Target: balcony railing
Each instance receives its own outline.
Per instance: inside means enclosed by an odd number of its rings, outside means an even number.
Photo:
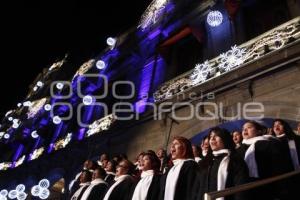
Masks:
[[[234,187],[227,188],[223,190],[207,193],[205,193],[204,198],[204,200],[213,200],[220,197],[224,197],[235,194],[241,192],[245,191],[269,184],[285,179],[293,177],[297,175],[300,175],[300,170],[296,170],[296,171],[291,172],[274,177],[269,178],[258,181],[253,182],[241,185]]]
[[[171,98],[176,95],[184,92],[192,88],[200,85],[210,80],[235,69],[249,64],[271,52],[276,51],[292,43],[300,40],[300,17],[297,17],[249,41],[238,46],[234,46],[229,50],[210,60],[208,60],[202,63],[196,64],[195,68],[163,84],[159,88],[154,94],[154,100],[157,102],[161,102]]]

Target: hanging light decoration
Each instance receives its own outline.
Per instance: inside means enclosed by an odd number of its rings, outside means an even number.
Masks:
[[[47,104],[44,106],[44,110],[49,111],[51,110],[52,106],[49,104]]]
[[[207,16],[207,22],[210,26],[214,27],[218,26],[222,23],[223,19],[223,16],[221,12],[216,10],[212,11],[210,11]]]
[[[5,189],[4,189],[0,191],[0,200],[7,200],[8,191]]]
[[[34,138],[38,138],[39,136],[36,130],[34,130],[33,132],[32,130],[31,137]]]
[[[56,88],[60,90],[62,90],[64,86],[64,84],[60,82],[59,81],[56,85]]]
[[[211,70],[211,66],[210,66],[208,61],[204,61],[206,62],[200,64],[196,64],[196,65],[193,72],[190,77],[190,78],[192,81],[194,85],[195,85],[202,82],[206,80],[208,75],[212,69]]]
[[[96,67],[101,70],[105,68],[106,65],[104,61],[102,60],[98,60],[96,64]]]
[[[116,43],[116,39],[112,37],[109,37],[109,39],[108,37],[106,41],[107,45],[108,45],[112,47],[114,47]]]
[[[87,96],[84,96],[83,100],[83,104],[86,105],[91,105],[93,102],[93,97],[89,95],[85,95]]]
[[[18,186],[17,184],[16,190],[12,190],[8,193],[8,197],[11,199],[13,199],[17,198],[17,200],[25,200],[27,196],[27,194],[25,192],[25,185],[23,184],[19,184]]]
[[[49,189],[47,188],[51,185],[50,184],[49,180],[45,179],[43,179],[39,181],[39,184],[32,187],[31,192],[32,195],[40,198],[41,199],[47,199],[49,197],[50,193]]]
[[[53,123],[56,124],[60,124],[61,122],[61,118],[58,116],[54,116],[53,119]]]

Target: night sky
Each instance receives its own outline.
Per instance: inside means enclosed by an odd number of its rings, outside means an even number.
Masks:
[[[110,36],[116,36],[137,25],[140,17],[152,0],[129,0],[131,1],[113,0],[106,1],[100,0],[96,1],[88,0],[21,0],[17,1],[13,0],[8,3],[0,3],[1,20],[1,66],[0,91],[1,89],[0,108],[0,118],[9,110],[16,107],[17,103],[23,101],[28,91],[28,87],[43,68],[48,67],[54,62],[62,58],[67,53],[78,59],[78,66],[73,67],[79,67],[83,60],[86,60],[100,53],[106,46],[106,38]]]

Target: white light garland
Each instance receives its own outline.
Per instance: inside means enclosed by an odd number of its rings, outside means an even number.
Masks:
[[[5,114],[5,118],[6,117],[14,111],[15,110],[10,110]]]
[[[42,109],[45,104],[47,100],[47,98],[44,98],[37,100],[31,103],[28,109],[27,115],[27,119],[34,118],[38,112]]]
[[[44,147],[40,147],[42,148],[36,149],[34,150],[30,158],[30,160],[34,160],[41,156],[42,155],[44,151]]]
[[[38,185],[33,186],[31,189],[31,193],[32,195],[40,198],[41,199],[47,199],[49,197],[50,193],[49,189],[48,189],[50,185],[50,183],[48,179],[43,179],[39,181]]]
[[[159,90],[158,90],[153,94],[155,101],[161,101],[170,98],[174,95],[174,92],[179,93],[184,91],[185,89],[190,87],[194,85],[193,84],[192,80],[188,77],[182,77],[177,80],[173,80],[161,86]]]
[[[211,71],[212,70],[210,65],[208,61],[203,62],[205,63],[200,64],[196,64],[194,71],[191,75],[190,78],[192,81],[194,85],[195,85],[204,81],[205,81],[208,75]]]
[[[0,132],[0,139],[4,136],[5,132]]]
[[[54,145],[54,149],[56,150],[64,148],[68,145],[72,138],[72,133],[68,133],[66,137],[63,139],[57,141]]]
[[[31,101],[25,101],[23,104],[23,106],[28,107],[29,107],[33,104],[32,103]]]
[[[2,162],[4,163],[0,163],[0,170],[6,170],[12,166],[12,163],[10,162]]]
[[[80,76],[84,74],[94,65],[95,61],[95,59],[91,59],[81,65],[80,67],[73,77],[74,78],[72,79],[73,81],[76,76]]]
[[[220,55],[218,68],[222,69],[227,72],[240,65],[244,63],[245,59],[246,50],[238,47],[236,45],[230,48],[232,49],[226,52],[227,53],[223,53]]]
[[[24,155],[20,158],[19,158],[15,165],[15,167],[17,167],[24,163],[25,159],[26,156]]]
[[[65,58],[60,61],[57,62],[52,64],[49,68],[48,70],[51,71],[54,69],[59,68],[65,63],[67,55],[66,54]]]
[[[5,189],[4,189],[0,191],[0,200],[7,200],[8,191]]]
[[[21,184],[17,185],[17,186],[15,190],[13,190],[9,191],[8,196],[10,199],[14,199],[17,198],[19,200],[25,200],[27,196],[27,194],[25,192],[25,186],[24,184]]]
[[[87,132],[87,137],[88,137],[95,134],[105,130],[108,130],[112,124],[116,119],[116,116],[112,114],[106,116],[105,117],[95,121],[90,125],[89,126],[89,130]]]
[[[208,61],[207,65],[208,64],[212,70],[212,71],[217,73],[211,73],[210,79],[219,76],[223,72],[227,72],[231,70],[256,59],[266,54],[270,51],[273,51],[282,48],[290,42],[300,39],[300,18],[298,17],[252,40],[243,44],[238,47],[234,46],[228,51],[219,55],[219,56]],[[167,99],[172,97],[177,94],[200,83],[204,83],[206,81],[205,77],[206,73],[205,67],[205,63],[199,65],[197,64],[194,70],[165,83],[153,94],[155,102],[159,102]],[[191,84],[188,82],[192,82]]]
[[[145,29],[152,24],[155,24],[157,21],[161,13],[165,8],[169,1],[167,0],[153,0],[150,5],[149,5],[144,13],[141,18],[140,22],[138,26],[138,29],[140,26],[143,30]]]

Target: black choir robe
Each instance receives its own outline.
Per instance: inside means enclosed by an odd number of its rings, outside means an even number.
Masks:
[[[92,189],[87,199],[88,200],[101,200],[103,199],[105,195],[107,190],[108,190],[108,185],[103,183],[98,183],[100,184],[95,185]]]
[[[288,168],[286,166],[286,158],[283,153],[281,147],[279,140],[275,139],[269,139],[271,140],[267,140],[257,141],[255,144],[255,156],[258,170],[259,178],[260,179],[267,178],[278,175],[288,172]],[[242,144],[240,148],[236,151],[241,155],[243,159],[247,150],[249,146],[245,144]]]
[[[199,162],[200,168],[200,173],[196,184],[195,185],[195,191],[199,190],[195,195],[195,199],[199,200],[203,200],[205,193],[217,191],[217,182],[219,166],[222,160],[226,155],[224,154],[219,156],[213,157],[207,157],[206,159]],[[229,161],[227,171],[228,173],[226,181],[225,188],[233,187],[239,185],[244,184],[249,182],[249,178],[248,174],[249,174],[248,168],[244,160],[236,153],[231,153]],[[225,197],[225,200],[246,200],[250,199],[245,191],[234,195],[229,196]]]
[[[77,197],[73,197],[74,195],[77,191],[76,190],[71,198],[71,200],[80,200],[82,196],[85,191],[89,186],[90,185],[87,185],[83,186],[83,187],[80,193]],[[81,186],[77,189],[79,190],[81,187]]]
[[[293,196],[298,195],[298,190],[299,190],[298,186],[300,185],[300,175],[298,175],[291,178],[281,181],[281,187],[283,188],[281,192],[282,193],[284,193],[280,196],[284,196],[284,199],[293,199]],[[282,151],[284,154],[284,158],[286,158],[286,162],[285,165],[288,171],[293,171],[295,170],[290,152],[288,141],[288,138],[285,136],[283,137],[278,138],[280,142]],[[292,139],[294,140],[296,147],[298,156],[298,160],[300,163],[300,137],[298,136],[294,136],[296,137]]]
[[[285,156],[286,158],[287,156],[287,163],[285,164],[288,169],[286,170],[290,171],[294,171],[295,170],[293,164],[292,158],[290,154],[290,151],[288,142],[288,138],[286,136],[278,138],[280,142],[282,150]],[[296,147],[298,156],[298,160],[300,163],[300,138],[299,136],[295,136],[294,140]]]
[[[132,178],[127,178],[124,180],[115,187],[110,195],[108,200],[131,200],[134,190],[134,189],[136,185],[136,181]]]
[[[196,182],[196,179],[199,175],[199,166],[195,161],[191,160],[187,161],[185,161],[179,173],[179,174],[176,187],[174,196],[174,200],[192,200],[194,195],[196,191],[194,191],[194,186]],[[159,197],[160,200],[163,200],[164,198],[165,189],[166,181],[168,173],[166,173],[162,176],[161,181],[161,189]]]
[[[147,195],[146,200],[158,200],[160,192],[160,183],[161,175],[155,174],[152,179],[152,181],[148,190],[148,191]]]
[[[255,144],[255,156],[259,178],[250,177],[250,180],[253,181],[259,180],[279,175],[286,173],[289,171],[286,165],[287,161],[287,157],[283,153],[279,140],[272,138],[268,140],[257,141]],[[250,190],[249,192],[253,195],[252,199],[262,199],[267,200],[269,199],[280,198],[281,196],[285,196],[285,188],[281,182],[277,182],[270,185],[265,186]],[[242,144],[240,148],[237,150],[242,157],[244,158],[249,145]]]
[[[114,182],[115,175],[111,174],[107,174],[107,175],[104,180],[106,183],[107,181],[109,188],[115,181]]]

